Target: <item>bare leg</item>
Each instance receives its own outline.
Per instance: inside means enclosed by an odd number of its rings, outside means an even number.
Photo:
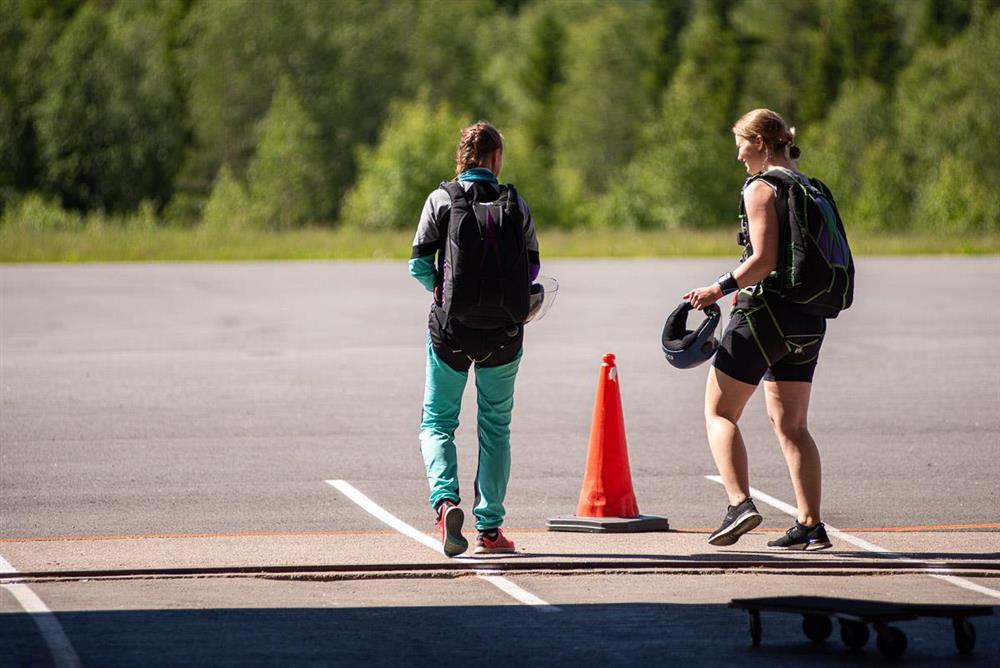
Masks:
[[[706,428],[711,452],[729,498],[729,505],[737,505],[750,496],[747,452],[737,423],[747,402],[757,387],[736,380],[712,367],[709,372],[706,388],[705,405]]]
[[[765,392],[767,412],[782,449],[793,485],[798,511],[797,519],[801,524],[812,526],[821,520],[820,508],[821,500],[821,461],[817,446],[808,429],[807,416],[812,383],[785,381],[776,382],[765,381]]]

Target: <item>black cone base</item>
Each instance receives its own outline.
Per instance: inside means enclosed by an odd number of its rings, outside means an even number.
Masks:
[[[546,525],[549,531],[581,532],[592,533],[629,533],[670,531],[667,517],[641,515],[635,518],[599,517],[584,517],[572,515],[574,516],[561,516],[548,519]]]

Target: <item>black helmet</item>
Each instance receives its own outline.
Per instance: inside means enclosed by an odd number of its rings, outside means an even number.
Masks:
[[[662,349],[668,362],[676,368],[686,369],[695,367],[709,360],[716,353],[719,343],[713,332],[721,319],[721,310],[715,303],[704,309],[706,318],[694,332],[686,329],[687,314],[693,307],[685,300],[668,317],[664,326],[662,336]]]

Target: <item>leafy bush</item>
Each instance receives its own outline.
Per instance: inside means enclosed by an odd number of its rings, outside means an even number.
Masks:
[[[205,204],[202,214],[202,226],[207,230],[237,230],[249,226],[251,218],[249,197],[241,183],[235,179],[227,164],[222,166],[217,177],[210,196]]]
[[[898,132],[901,142],[913,156],[910,168],[915,181],[916,207],[914,216],[918,227],[957,230],[1000,229],[1000,217],[996,203],[1000,184],[1000,140],[996,131],[1000,125],[1000,70],[997,66],[997,55],[1000,51],[1000,12],[994,12],[972,25],[965,33],[942,48],[931,48],[918,52],[910,66],[900,75],[897,106]]]
[[[977,179],[969,178],[966,160],[948,154],[924,182],[918,194],[912,227],[947,234],[977,232],[1000,229],[1000,200],[995,184],[991,185]]]
[[[433,106],[421,100],[394,106],[379,142],[375,148],[361,150],[359,157],[359,175],[356,187],[347,196],[342,213],[343,224],[374,230],[415,228],[426,196],[442,181],[454,177],[455,153],[462,126],[468,125],[445,104]]]
[[[329,209],[329,188],[325,173],[325,162],[320,154],[317,141],[319,129],[306,113],[293,91],[289,79],[282,79],[267,114],[259,123],[257,151],[248,169],[249,195],[255,221],[264,228],[277,230],[303,226],[309,223],[319,222]]]
[[[80,229],[83,224],[83,217],[76,212],[64,209],[55,198],[47,198],[37,193],[31,193],[18,200],[13,201],[8,204],[1,219],[3,227],[36,231],[70,231]]]

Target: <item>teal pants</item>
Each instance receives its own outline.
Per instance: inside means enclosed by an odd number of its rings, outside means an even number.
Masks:
[[[475,505],[473,510],[476,530],[488,530],[502,526],[505,514],[504,503],[510,470],[510,428],[515,381],[521,356],[520,350],[512,362],[490,368],[474,364],[477,393],[479,453],[475,487]],[[458,426],[462,397],[469,373],[451,368],[438,357],[428,336],[425,392],[419,438],[430,490],[429,502],[433,508],[446,499],[460,503],[457,457],[454,435]]]

